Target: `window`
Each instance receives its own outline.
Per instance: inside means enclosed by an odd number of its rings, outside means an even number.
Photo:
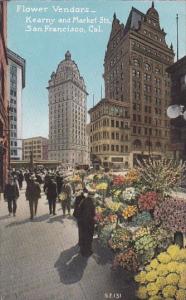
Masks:
[[[149,64],[147,62],[146,64],[145,62],[144,67],[146,71],[150,71],[150,69],[151,69]]]
[[[111,127],[114,127],[114,120],[111,120]]]
[[[111,151],[114,151],[114,145],[111,145]]]
[[[181,80],[181,90],[186,89],[186,74],[182,76],[180,80]]]

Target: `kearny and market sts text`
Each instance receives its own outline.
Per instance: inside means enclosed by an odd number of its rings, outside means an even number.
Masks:
[[[75,16],[71,18],[60,18],[56,20],[55,18],[34,18],[30,16],[27,16],[25,20],[27,24],[37,24],[35,23],[44,24],[48,24],[52,25],[53,24],[57,21],[58,23],[62,23],[85,24],[95,24],[99,23],[101,24],[110,23],[109,19],[104,17],[96,18],[98,17],[92,18],[87,17],[83,18],[79,18],[78,16]]]
[[[58,6],[44,7],[31,7],[23,5],[17,5],[16,10],[17,13],[45,13],[51,11],[51,10],[56,13],[87,13],[94,12],[96,11],[91,11],[91,9],[86,7],[68,7],[70,8]]]

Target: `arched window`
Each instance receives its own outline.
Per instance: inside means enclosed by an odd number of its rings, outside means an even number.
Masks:
[[[157,148],[155,149],[161,150],[161,143],[160,142],[156,142],[155,147]]]
[[[147,63],[144,64],[144,68],[146,71],[150,71],[151,69],[150,65]]]
[[[134,66],[135,66],[139,67],[140,65],[139,60],[136,58],[134,58],[133,61]]]

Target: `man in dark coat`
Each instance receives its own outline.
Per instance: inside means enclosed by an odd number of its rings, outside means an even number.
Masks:
[[[56,211],[55,213],[56,207],[57,191],[57,185],[53,178],[51,178],[46,184],[45,182],[44,188],[44,192],[46,193],[48,201],[49,207],[49,213],[55,215],[56,215]]]
[[[63,182],[63,178],[64,177],[60,176],[59,172],[55,173],[57,174],[56,179],[57,189],[58,197],[59,195],[62,191]]]
[[[8,203],[8,207],[9,215],[10,217],[13,211],[13,216],[16,216],[17,203],[16,202],[19,196],[19,192],[18,187],[16,183],[12,177],[10,177],[8,182],[5,186],[4,195],[5,202],[6,200]]]
[[[29,202],[30,210],[30,219],[32,219],[35,217],[33,216],[37,214],[38,199],[41,198],[41,191],[40,186],[38,182],[35,182],[36,179],[34,175],[31,175],[30,180],[27,185],[26,192],[26,198]]]
[[[22,171],[20,171],[17,175],[18,185],[19,183],[19,189],[22,189],[22,186],[24,178]]]
[[[85,188],[83,193],[76,197],[74,208],[74,212],[73,215],[77,220],[79,236],[79,240],[80,252],[83,256],[90,256],[92,253],[92,244],[94,231],[94,227],[95,207],[91,195]]]

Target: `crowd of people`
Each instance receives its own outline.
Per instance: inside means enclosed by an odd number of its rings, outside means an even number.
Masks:
[[[70,216],[72,207],[72,199],[74,199],[73,204],[73,217],[77,220],[79,239],[78,244],[80,248],[80,253],[84,256],[90,256],[92,253],[92,244],[94,232],[94,225],[95,209],[92,194],[84,185],[82,189],[76,190],[71,184],[65,172],[61,172],[57,170],[48,170],[44,169],[40,170],[34,170],[34,171],[22,169],[23,170],[11,170],[9,174],[8,181],[5,186],[4,193],[4,198],[8,205],[9,216],[13,215],[16,218],[17,202],[20,195],[20,191],[23,187],[23,182],[26,182],[25,198],[29,201],[30,214],[30,218],[32,221],[37,214],[38,202],[41,197],[42,189],[45,194],[48,201],[49,211],[49,215],[56,215],[56,202],[60,200],[60,196],[62,192],[65,197],[61,203],[62,211],[64,216],[66,215],[66,211]]]

